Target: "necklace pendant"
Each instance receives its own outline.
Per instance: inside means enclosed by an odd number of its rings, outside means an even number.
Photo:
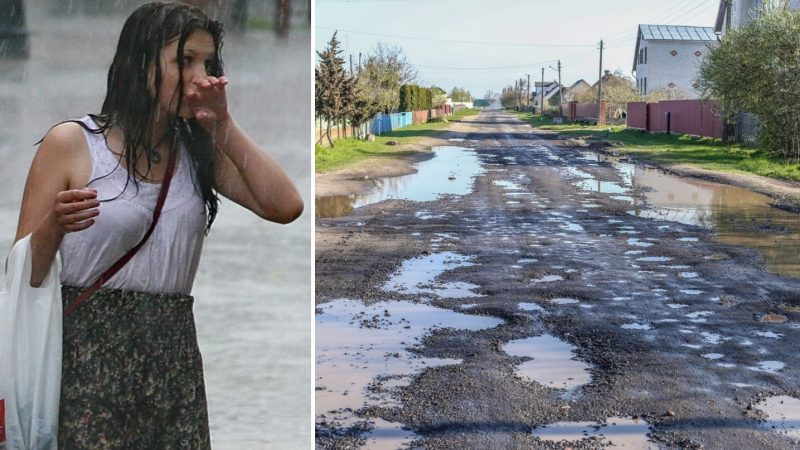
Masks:
[[[148,152],[148,154],[149,160],[151,164],[156,164],[160,163],[161,159],[161,155],[160,154],[157,150],[153,149]]]

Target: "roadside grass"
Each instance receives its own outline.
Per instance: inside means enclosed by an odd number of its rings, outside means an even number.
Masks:
[[[417,124],[393,131],[380,136],[376,136],[373,142],[352,138],[341,139],[334,141],[333,147],[315,144],[315,172],[320,173],[344,167],[370,156],[390,156],[399,155],[404,152],[401,145],[386,145],[390,141],[395,141],[401,144],[410,144],[421,138],[434,135],[449,126],[445,122],[430,122],[422,124]],[[468,116],[478,114],[478,109],[462,109],[447,118],[449,122],[459,121]]]
[[[719,139],[660,133],[647,133],[640,130],[628,129],[624,126],[592,125],[588,126],[575,123],[553,124],[551,119],[532,116],[528,113],[515,113],[523,120],[529,123],[535,128],[557,132],[562,135],[575,138],[600,139],[623,142],[623,146],[615,147],[616,152],[661,165],[686,164],[709,170],[731,172],[749,173],[782,180],[800,181],[800,165],[766,154],[758,148],[739,145],[726,145]]]

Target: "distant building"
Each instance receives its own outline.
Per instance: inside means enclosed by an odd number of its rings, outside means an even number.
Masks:
[[[564,90],[564,98],[565,102],[570,101],[576,100],[577,97],[588,90],[592,88],[592,86],[584,80],[580,79]]]
[[[642,96],[659,89],[676,89],[684,92],[688,98],[699,98],[695,80],[697,76],[699,64],[706,53],[709,45],[718,42],[713,28],[708,27],[639,24],[633,66],[637,90]]]
[[[731,29],[735,30],[747,25],[757,18],[760,11],[764,4],[764,0],[738,0],[734,2],[733,0],[720,0],[717,17],[714,28],[714,32],[721,38]],[[800,0],[789,0],[788,5],[790,9],[800,9]]]
[[[541,96],[544,95],[544,106],[546,110],[549,106],[548,101],[552,97],[559,92],[560,85],[557,82],[554,81],[550,82],[534,82],[534,92],[532,93],[531,100],[532,104],[536,109],[540,108]]]

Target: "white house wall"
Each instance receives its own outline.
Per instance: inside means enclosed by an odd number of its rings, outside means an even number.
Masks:
[[[636,74],[637,88],[641,93],[642,80],[647,79],[645,95],[656,90],[669,88],[670,83],[674,83],[675,87],[685,92],[690,99],[698,98],[699,94],[693,86],[697,77],[699,65],[708,50],[706,42],[688,41],[653,41],[641,40],[640,49],[647,48],[647,63],[637,63]],[[673,49],[677,54],[672,56]],[[701,56],[697,56],[695,52],[699,52]]]
[[[757,16],[764,3],[764,0],[734,0],[731,9],[731,25],[733,29],[738,29],[751,23]],[[789,0],[788,4],[791,9],[800,9],[800,0]],[[724,27],[723,29],[723,36],[724,34]]]

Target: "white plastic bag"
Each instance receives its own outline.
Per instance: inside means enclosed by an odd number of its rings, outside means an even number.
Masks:
[[[55,257],[47,276],[39,288],[30,287],[31,263],[30,235],[17,242],[13,247],[7,260],[5,289],[0,294],[0,401],[4,407],[4,429],[0,429],[0,440],[5,433],[5,450],[57,449],[58,417],[60,394],[62,354],[62,304],[60,285],[61,264],[59,254]],[[3,417],[0,417],[0,427],[3,427]]]

